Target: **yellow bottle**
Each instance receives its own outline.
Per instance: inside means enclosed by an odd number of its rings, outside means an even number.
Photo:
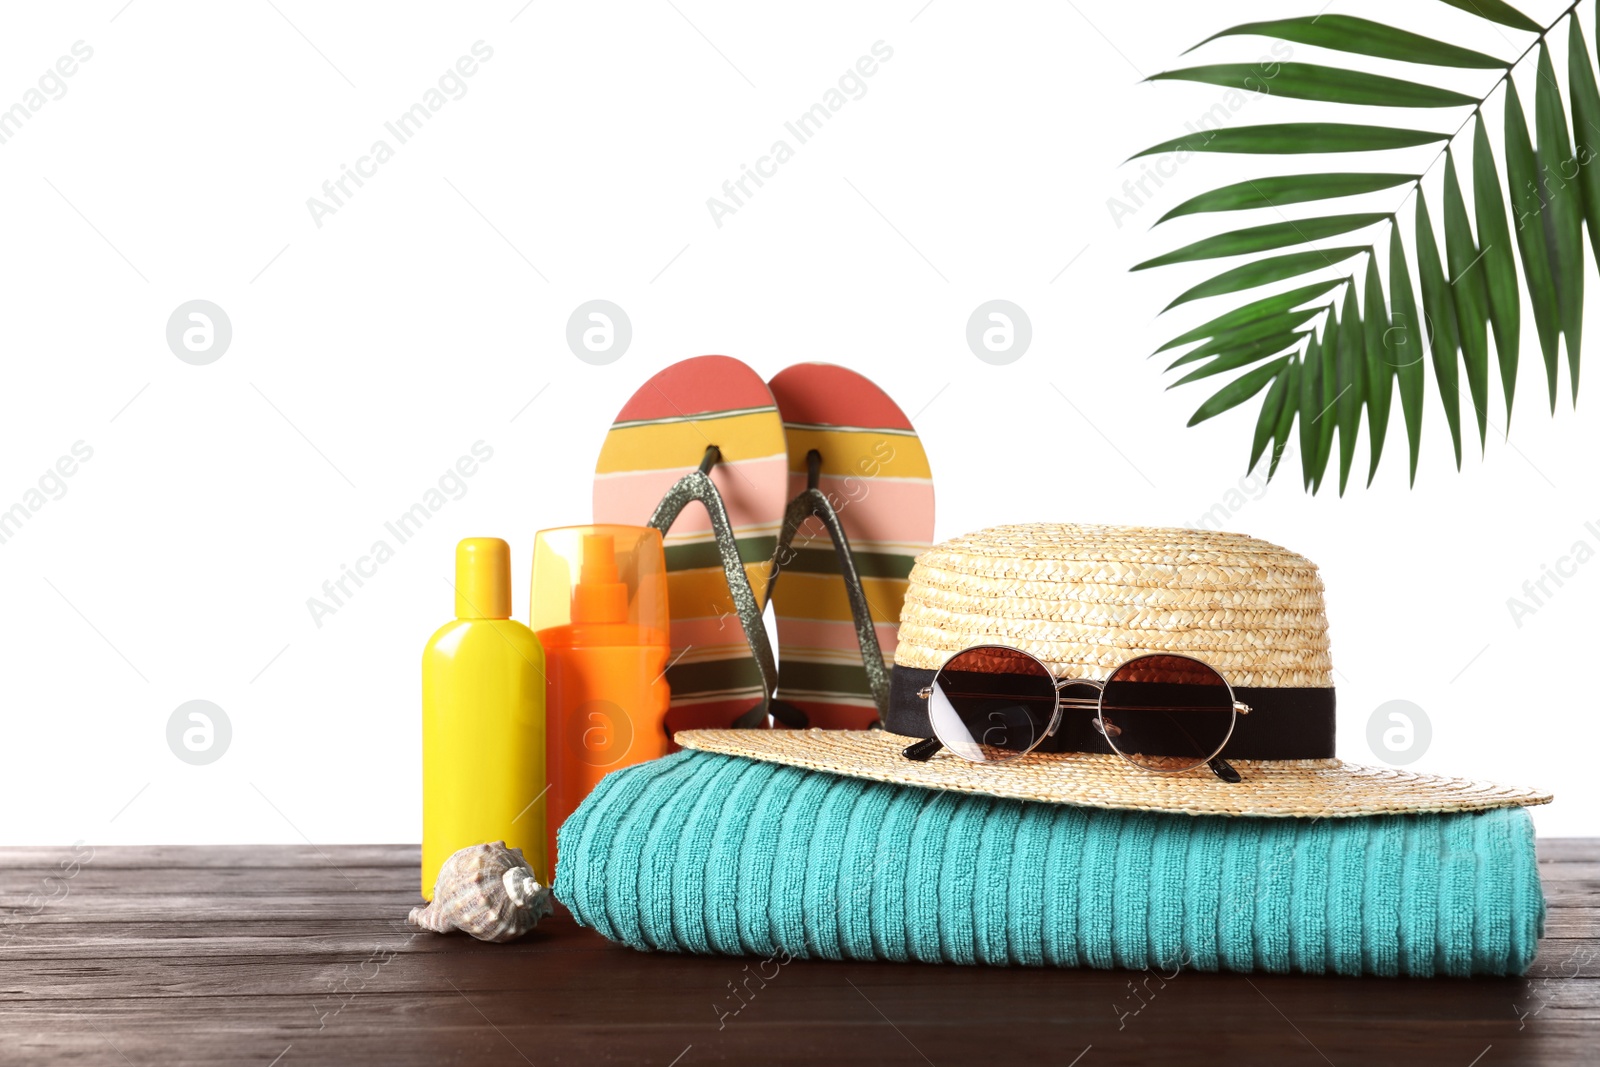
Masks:
[[[440,628],[425,645],[422,661],[423,743],[423,831],[421,885],[423,899],[432,901],[435,880],[444,861],[461,847],[499,840],[520,849],[541,882],[550,882],[545,846],[545,686],[543,650],[531,629],[511,619],[509,545],[499,538],[469,538],[459,542],[456,552],[456,619]]]

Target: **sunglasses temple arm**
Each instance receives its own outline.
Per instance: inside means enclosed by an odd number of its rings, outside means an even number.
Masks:
[[[944,745],[936,738],[930,738],[915,743],[904,749],[902,754],[905,758],[919,762],[928,762]]]
[[[890,681],[872,615],[846,534],[836,510],[819,487],[821,454],[813,448],[807,455],[808,487],[788,504],[771,567],[766,596],[769,602],[783,565],[794,559],[792,543],[801,525],[811,516],[819,519],[830,535],[850,604],[863,665],[880,721],[887,715],[890,697]]]
[[[1242,776],[1234,767],[1219,755],[1213,757],[1208,761],[1207,766],[1218,779],[1228,783],[1238,783],[1242,781]]]
[[[1219,754],[1210,757],[1207,761],[1207,766],[1218,779],[1231,784],[1242,782],[1242,777],[1238,771]],[[1168,714],[1167,717],[1178,730],[1183,733],[1193,747],[1198,751],[1201,747],[1189,732],[1180,722]]]

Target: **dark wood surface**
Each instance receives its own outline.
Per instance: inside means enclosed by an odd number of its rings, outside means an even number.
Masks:
[[[496,945],[414,932],[403,921],[417,897],[418,850],[407,846],[324,846],[80,848],[76,865],[69,849],[0,849],[0,1064],[258,1064],[629,1064],[782,1063],[971,1065],[1028,1061],[1076,1067],[1142,1063],[1439,1064],[1455,1067],[1600,1063],[1600,840],[1542,840],[1539,860],[1551,911],[1537,961],[1526,978],[1401,980],[1183,973],[1167,981],[1130,971],[1074,971],[811,961],[766,964],[754,959],[642,954],[607,942],[560,911],[519,944]]]

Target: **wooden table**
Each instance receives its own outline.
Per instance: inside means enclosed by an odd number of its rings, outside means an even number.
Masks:
[[[0,1064],[214,1065],[413,1064],[791,1063],[972,1065],[1016,1061],[1083,1067],[1139,1063],[1495,1065],[1600,1063],[1600,840],[1555,839],[1540,842],[1541,868],[1550,905],[1546,939],[1526,979],[1402,980],[1181,973],[1163,986],[1148,980],[1144,1008],[1129,1016],[1131,973],[793,960],[761,986],[741,958],[650,955],[610,944],[560,911],[522,942],[504,946],[413,932],[403,921],[417,897],[418,849],[405,846],[136,847],[61,849],[0,849]]]

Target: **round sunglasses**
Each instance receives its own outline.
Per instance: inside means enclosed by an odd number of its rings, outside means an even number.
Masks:
[[[1249,714],[1250,706],[1236,700],[1228,682],[1210,664],[1181,654],[1151,654],[1135,657],[1118,666],[1104,681],[1055,677],[1044,663],[1026,651],[999,645],[982,645],[963,650],[945,663],[918,696],[927,701],[934,737],[907,747],[904,757],[925,762],[943,747],[973,763],[1003,763],[1026,755],[1062,728],[1068,712],[1087,715],[1087,725],[1121,758],[1143,771],[1174,775],[1207,765],[1224,782],[1241,782],[1241,776],[1221,755],[1233,733],[1238,714]]]

